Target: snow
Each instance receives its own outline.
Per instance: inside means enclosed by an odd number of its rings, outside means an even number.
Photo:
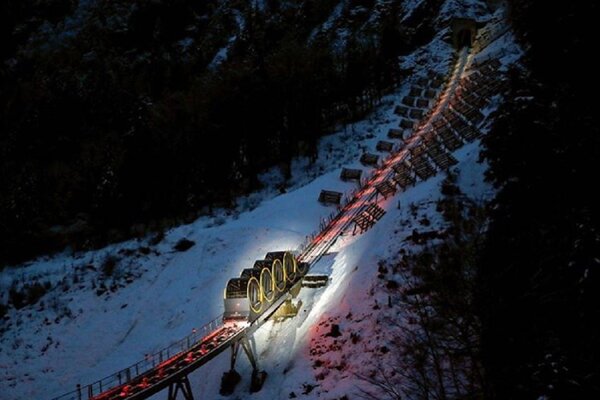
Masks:
[[[506,71],[509,66],[514,64],[521,58],[524,53],[520,46],[516,44],[517,41],[512,31],[508,30],[498,36],[485,48],[474,57],[474,61],[479,63],[491,58],[497,58],[501,60],[503,65],[500,69]]]
[[[438,21],[446,21],[452,18],[467,18],[479,21],[485,21],[490,18],[489,7],[486,1],[480,0],[446,0],[442,6],[439,14]]]
[[[62,39],[72,38],[78,34],[83,25],[85,20],[89,17],[93,7],[97,4],[97,0],[79,0],[77,7],[74,11],[73,14],[65,19],[63,29],[61,33]]]
[[[214,70],[215,69],[225,61],[227,60],[228,56],[229,49],[231,44],[235,42],[236,38],[236,36],[232,36],[228,41],[228,45],[223,47],[217,51],[217,52],[210,63],[209,64],[209,68]]]
[[[420,48],[406,56],[402,57],[401,62],[401,68],[408,70],[413,69],[424,72],[430,69],[437,73],[446,74],[451,66],[451,56],[454,50],[448,44],[444,39],[447,33],[449,28],[445,28],[438,33],[428,45]],[[414,73],[409,79],[416,80],[418,74]]]
[[[440,217],[435,213],[435,203],[441,197],[439,187],[444,175],[439,175],[402,193],[400,197],[404,206],[399,209],[395,206],[395,199],[390,199],[382,204],[388,213],[371,230],[360,236],[345,235],[330,252],[311,272],[329,272],[332,282],[324,289],[304,289],[300,296],[303,306],[298,318],[279,324],[270,323],[258,333],[257,341],[262,363],[261,367],[269,371],[269,378],[260,395],[265,398],[287,398],[292,391],[298,395],[304,390],[302,384],[316,386],[307,398],[338,398],[346,394],[352,398],[359,393],[359,388],[368,389],[356,376],[364,373],[370,368],[379,368],[372,355],[374,349],[385,344],[387,338],[375,339],[384,327],[373,325],[373,305],[385,305],[388,297],[371,294],[377,272],[377,261],[392,256],[400,249],[396,241],[390,239],[403,238],[411,234],[415,226],[409,204],[417,204],[420,212],[429,217],[433,227],[441,225]],[[489,199],[493,194],[493,189],[482,181],[482,173],[486,167],[477,163],[479,143],[472,143],[455,154],[461,158],[459,184],[465,193],[474,198]],[[339,323],[342,333],[340,340],[346,343],[342,351],[330,351],[321,353],[319,359],[324,361],[326,368],[314,368],[313,356],[316,342],[324,347],[332,346],[333,339],[323,341],[322,337],[327,331],[329,321]],[[350,332],[361,335],[362,339],[357,345],[348,343]],[[326,373],[324,380],[314,380],[319,373]],[[385,357],[380,357],[377,362],[385,363]],[[247,369],[241,374],[247,376],[251,370]],[[404,225],[403,221],[413,221]],[[342,364],[342,370],[336,369]]]
[[[414,68],[415,75],[383,101],[369,117],[321,140],[317,160],[312,164],[302,157],[292,162],[292,177],[282,195],[278,191],[282,174],[276,169],[266,172],[261,179],[269,185],[263,190],[240,199],[234,211],[217,210],[214,215],[202,217],[190,224],[171,229],[159,243],[152,244],[152,238],[128,241],[82,254],[62,254],[33,261],[19,268],[4,269],[0,276],[0,292],[5,303],[9,287],[34,280],[51,282],[53,289],[35,305],[9,311],[10,325],[0,337],[0,385],[5,400],[52,397],[75,388],[76,383],[89,383],[128,365],[190,333],[192,329],[210,321],[222,312],[222,293],[226,282],[269,251],[297,248],[334,209],[319,204],[316,200],[322,188],[350,193],[357,185],[339,180],[341,166],[362,168],[366,174],[372,170],[358,164],[359,155],[366,149],[373,151],[377,140],[385,140],[388,129],[396,126],[398,121],[392,110],[417,76],[431,69],[444,74],[447,70],[452,51],[440,32],[432,42],[402,60],[403,68]],[[303,289],[299,297],[302,307],[297,317],[279,322],[269,321],[254,335],[260,366],[270,374],[261,392],[251,396],[248,391],[251,366],[243,356],[238,359],[237,369],[243,378],[232,398],[288,398],[291,393],[303,398],[336,398],[356,395],[359,390],[369,387],[355,375],[365,374],[390,356],[377,351],[389,340],[380,322],[386,313],[387,295],[375,291],[378,261],[391,257],[403,246],[411,246],[403,241],[418,225],[410,204],[430,220],[433,229],[443,224],[435,208],[443,175],[437,176],[381,203],[387,214],[370,230],[359,237],[346,232],[312,272],[330,275],[330,283],[322,289]],[[480,143],[474,142],[453,153],[459,161],[458,183],[463,192],[475,199],[490,199],[495,192],[482,180],[487,165],[478,163]],[[192,387],[197,396],[217,399],[221,376],[230,367],[227,351],[190,376]],[[520,55],[510,34],[505,34],[485,51],[501,51],[506,62],[515,62]],[[108,255],[117,255],[119,259],[114,276],[102,277],[101,265]],[[194,241],[195,245],[185,252],[174,251],[173,247],[182,237]],[[326,336],[332,322],[338,324],[342,335],[339,339]],[[99,296],[92,287],[103,281],[109,289]],[[318,358],[324,365],[315,367]]]
[[[342,12],[347,5],[347,0],[341,0],[336,6],[328,18],[321,26],[317,27],[313,30],[309,36],[309,43],[313,42],[317,35],[321,33],[325,33],[329,32],[340,18],[341,18]]]
[[[182,40],[178,41],[178,44],[181,48],[184,51],[188,50],[193,44],[194,43],[194,39],[190,37],[185,37],[187,38],[181,39]]]
[[[402,6],[404,11],[404,15],[402,16],[401,21],[402,22],[406,21],[412,15],[413,11],[417,9],[422,4],[424,0],[405,0]]]
[[[253,3],[253,7],[262,12],[264,12],[266,9],[266,1],[264,0],[255,0]]]
[[[225,46],[224,46],[217,51],[208,66],[208,68],[212,70],[216,70],[221,64],[227,60],[229,51],[234,44],[238,37],[245,28],[246,22],[243,16],[239,11],[234,9],[233,14],[235,18],[237,27],[237,32],[229,38]],[[254,4],[261,9],[264,9],[264,5],[263,2],[258,1],[254,3]]]
[[[65,279],[70,286],[64,293],[58,288],[42,298],[46,305],[42,311],[40,304],[17,311],[11,310],[11,321],[16,321],[1,338],[0,370],[2,386],[7,386],[7,399],[36,398],[46,394],[53,396],[72,389],[77,382],[91,382],[134,362],[187,334],[193,329],[209,321],[222,312],[222,292],[226,281],[269,251],[295,248],[318,227],[320,219],[330,214],[333,209],[320,205],[316,200],[321,188],[350,191],[355,185],[338,180],[340,169],[334,166],[317,178],[304,185],[299,183],[311,179],[298,177],[306,167],[299,159],[295,164],[297,189],[291,189],[287,194],[264,200],[255,210],[227,216],[223,211],[219,216],[202,218],[192,224],[179,227],[167,232],[164,240],[152,249],[160,254],[141,255],[136,249],[149,245],[148,240],[120,243],[98,251],[73,255],[65,254],[35,261],[22,268],[4,270],[1,282],[2,292],[6,293],[14,281],[49,280],[55,285]],[[136,255],[122,258],[118,265],[136,275],[133,282],[101,296],[91,289],[91,281],[102,281],[101,273],[84,268],[90,264],[99,270],[99,264],[108,254],[117,254],[124,249],[133,249]],[[322,155],[314,168],[325,170],[325,163],[332,163],[333,136],[323,140]],[[184,237],[197,243],[189,250],[180,254],[172,250],[173,244]],[[225,369],[214,365],[220,361],[213,361],[209,369],[215,372],[216,382]],[[73,313],[73,317],[53,321],[66,309]],[[70,283],[76,274],[80,278],[77,285]],[[357,153],[358,145],[348,147]],[[335,135],[339,138],[348,134],[342,132]],[[266,190],[265,198],[274,193]],[[210,386],[211,394],[217,390]],[[374,138],[365,140],[372,144]]]

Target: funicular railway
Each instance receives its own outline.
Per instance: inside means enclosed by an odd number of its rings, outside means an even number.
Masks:
[[[258,368],[256,355],[249,342],[254,332],[286,303],[300,291],[303,278],[344,232],[361,224],[361,233],[377,221],[386,212],[376,205],[380,194],[385,200],[391,194],[431,175],[425,164],[433,171],[441,171],[453,165],[451,153],[465,141],[474,140],[478,135],[476,128],[480,119],[475,111],[500,89],[503,83],[493,78],[499,63],[488,60],[467,70],[467,66],[477,47],[477,42],[473,47],[465,46],[457,51],[456,60],[431,108],[421,120],[413,125],[413,131],[399,150],[391,153],[344,203],[339,210],[299,253],[284,251],[268,253],[251,268],[244,269],[238,277],[230,280],[225,289],[225,313],[176,343],[106,378],[85,386],[78,385],[75,390],[52,400],[90,400],[145,399],[167,388],[169,400],[174,400],[180,395],[186,399],[193,399],[188,375],[225,351],[231,350],[231,370],[223,378],[234,386],[239,379],[234,370],[236,359],[241,348],[249,359],[253,369],[252,386],[258,391],[267,375]],[[382,193],[384,185],[392,192]]]

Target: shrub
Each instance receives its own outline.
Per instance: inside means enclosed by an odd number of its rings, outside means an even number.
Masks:
[[[195,242],[187,239],[186,238],[182,238],[177,242],[173,248],[177,251],[182,252],[186,251],[195,245]]]
[[[10,301],[15,308],[18,309],[23,308],[26,304],[25,300],[26,298],[25,294],[20,290],[15,287],[12,287],[9,292],[9,297]]]
[[[40,284],[39,282],[35,282],[35,283],[28,287],[27,294],[27,303],[30,304],[34,304],[42,297],[47,293],[47,286],[45,285]]]
[[[117,256],[111,255],[107,255],[109,256],[106,256],[102,263],[101,268],[102,271],[105,276],[112,276],[114,272],[119,260]]]

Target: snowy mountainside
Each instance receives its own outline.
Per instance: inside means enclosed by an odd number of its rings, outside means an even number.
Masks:
[[[407,239],[416,230],[442,230],[445,224],[436,209],[437,201],[441,199],[440,186],[444,176],[439,175],[400,195],[401,209],[396,208],[396,199],[387,207],[388,213],[372,230],[354,240],[350,237],[339,243],[334,250],[338,253],[332,268],[332,285],[326,289],[301,328],[307,332],[298,336],[304,338],[299,343],[306,368],[313,370],[315,391],[323,398],[340,398],[345,395],[353,398],[360,393],[359,389],[370,390],[369,385],[356,377],[370,375],[394,364],[394,355],[389,351],[398,325],[406,324],[401,307],[388,307],[388,292],[378,270],[382,260],[393,260],[404,250],[413,250],[417,246]],[[461,161],[458,166],[460,187],[464,193],[474,198],[489,199],[493,192],[481,179],[486,166],[478,163],[479,144],[475,143],[460,150],[457,155]],[[338,325],[341,336],[332,335],[332,324]]]
[[[18,310],[10,309],[0,339],[0,384],[7,399],[51,397],[107,375],[178,339],[222,313],[222,292],[226,281],[269,251],[297,248],[333,210],[315,201],[321,188],[350,193],[356,185],[338,180],[341,165],[359,167],[358,157],[365,150],[373,151],[377,141],[384,139],[389,128],[396,127],[398,120],[392,112],[393,107],[408,91],[414,76],[386,98],[368,118],[321,140],[318,159],[312,165],[305,159],[294,160],[292,176],[283,194],[279,193],[283,179],[276,168],[261,177],[268,186],[265,190],[240,199],[235,212],[223,211],[169,231],[162,237],[128,241],[96,251],[78,254],[64,254],[34,261],[20,269],[5,269],[0,278],[0,293],[7,297],[10,289],[31,281],[48,282],[51,288],[36,304]],[[425,216],[435,228],[443,224],[435,210],[443,177],[439,175],[383,203],[388,213],[372,230],[361,236],[345,235],[317,267],[331,272],[331,283],[326,288],[301,292],[303,307],[298,317],[279,323],[268,322],[257,334],[256,341],[260,356],[260,366],[270,374],[262,391],[253,395],[248,394],[250,366],[241,358],[237,367],[243,379],[232,398],[289,398],[291,393],[302,398],[337,398],[354,393],[362,383],[355,377],[377,367],[373,360],[384,363],[386,355],[380,352],[388,337],[381,322],[396,311],[380,307],[388,301],[378,282],[377,263],[396,254],[399,246]],[[457,151],[459,184],[464,193],[477,198],[489,198],[494,192],[482,181],[486,165],[478,163],[479,141]],[[430,69],[444,74],[450,65],[452,50],[442,39],[444,32],[440,32],[432,42],[403,59],[403,67],[424,74]],[[195,394],[217,399],[221,374],[228,369],[229,355],[224,353],[190,376]],[[516,55],[510,52],[514,44],[509,34],[497,42],[507,51],[506,62],[512,62]],[[184,238],[196,243],[186,251],[176,251],[175,247]],[[327,336],[333,322],[340,326],[341,337]],[[412,217],[409,204],[415,204],[420,218]]]

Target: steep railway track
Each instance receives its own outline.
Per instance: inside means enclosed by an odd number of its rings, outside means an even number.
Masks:
[[[129,367],[96,382],[83,386],[78,385],[76,390],[55,398],[52,400],[110,400],[123,399],[138,400],[145,399],[169,387],[169,399],[174,399],[178,391],[190,391],[187,375],[205,364],[229,348],[243,337],[258,329],[286,300],[288,296],[282,296],[279,300],[270,305],[269,309],[259,318],[251,323],[237,322],[223,322],[221,315],[191,335]],[[362,211],[363,207],[375,201],[377,194],[375,185],[392,178],[394,171],[392,166],[407,159],[410,149],[420,141],[423,134],[430,126],[433,119],[446,108],[463,73],[469,56],[468,48],[464,48],[459,51],[453,71],[443,91],[428,117],[406,141],[405,146],[386,160],[373,174],[354,196],[313,240],[297,256],[298,261],[309,263],[309,269],[321,259],[339,238],[352,224],[354,218]],[[295,282],[293,288],[301,283]]]

